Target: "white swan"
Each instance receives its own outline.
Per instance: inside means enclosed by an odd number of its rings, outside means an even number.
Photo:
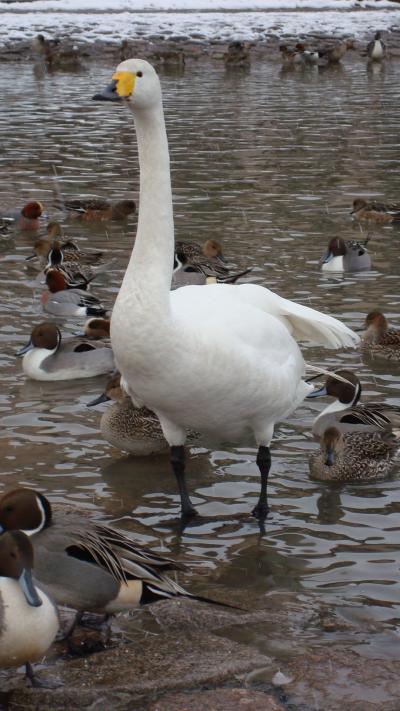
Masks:
[[[196,514],[187,492],[184,471],[184,445],[187,427],[227,440],[236,440],[247,431],[252,431],[258,445],[257,463],[261,473],[261,493],[253,514],[261,519],[267,515],[267,479],[271,461],[269,448],[275,423],[290,414],[312,389],[302,379],[305,365],[296,340],[308,339],[330,347],[350,346],[358,342],[359,337],[337,320],[311,309],[291,302],[258,285],[229,285],[189,286],[170,292],[174,253],[174,230],[168,146],[163,114],[160,83],[154,68],[144,60],[132,59],[121,63],[104,93],[93,98],[113,100],[122,97],[133,112],[137,135],[140,167],[140,206],[136,241],[113,311],[111,323],[111,341],[118,367],[135,403],[146,405],[158,414],[164,435],[171,448],[171,461],[180,491],[182,514],[185,518]]]

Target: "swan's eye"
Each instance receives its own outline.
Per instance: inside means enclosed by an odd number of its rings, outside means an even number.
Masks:
[[[143,75],[142,71],[138,71],[136,74],[136,77],[142,77]]]

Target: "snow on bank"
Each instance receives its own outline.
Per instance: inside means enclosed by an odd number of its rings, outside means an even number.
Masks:
[[[400,29],[400,5],[386,0],[382,0],[378,3],[368,0],[361,3],[356,0],[34,0],[30,2],[0,3],[0,46],[9,45],[14,42],[30,39],[40,32],[49,36],[67,36],[79,43],[92,43],[100,40],[117,43],[124,39],[168,38],[191,39],[195,41],[229,41],[233,38],[256,42],[264,39],[266,34],[273,34],[279,37],[286,35],[305,35],[313,33],[360,38],[368,37],[377,30]]]
[[[319,11],[364,8],[377,9],[377,0],[312,0],[31,0],[31,2],[0,2],[0,11],[17,11],[88,12],[134,12],[199,11],[206,12],[221,11],[225,12],[234,11],[250,12],[259,11],[313,10]],[[379,9],[396,8],[396,3],[389,0],[379,0]]]

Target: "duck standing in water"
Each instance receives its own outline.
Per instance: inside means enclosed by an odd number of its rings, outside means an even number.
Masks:
[[[367,54],[370,61],[381,61],[384,59],[386,51],[385,45],[381,38],[381,33],[379,30],[375,35],[374,39],[369,42],[367,46]]]
[[[24,664],[26,668],[26,676],[35,687],[43,685],[35,678],[31,663],[41,660],[55,639],[59,626],[59,622],[56,607],[42,589],[33,582],[32,575],[34,557],[32,545],[27,535],[21,531],[17,530],[0,535],[0,667],[17,667]]]
[[[251,431],[258,445],[257,462],[261,477],[260,497],[252,513],[263,521],[268,513],[267,482],[271,463],[270,446],[275,423],[290,414],[312,388],[303,379],[305,364],[296,340],[312,340],[328,347],[354,346],[359,337],[336,319],[282,298],[265,288],[254,284],[230,285],[188,286],[170,292],[174,253],[174,229],[168,146],[163,113],[160,82],[154,68],[145,60],[131,59],[120,63],[107,89],[93,99],[123,101],[132,109],[137,133],[140,170],[140,207],[135,245],[113,311],[111,322],[111,341],[118,368],[135,404],[147,406],[157,414],[165,437],[170,446],[171,464],[179,486],[182,518],[186,520],[196,514],[186,487],[184,445],[188,428],[227,441],[236,441]]]

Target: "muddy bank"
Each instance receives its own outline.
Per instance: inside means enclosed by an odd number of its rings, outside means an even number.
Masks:
[[[174,68],[193,63],[209,60],[223,63],[224,54],[227,52],[229,41],[208,39],[201,31],[193,32],[191,36],[177,36],[171,31],[170,35],[164,34],[155,34],[142,38],[125,39],[121,41],[110,40],[106,36],[93,42],[85,42],[80,39],[74,42],[74,54],[78,57],[61,68],[71,69],[76,68],[84,69],[86,63],[103,60],[111,65],[133,56],[139,56],[159,65]],[[306,34],[283,33],[269,34],[258,41],[244,41],[250,62],[265,61],[275,61],[280,64],[279,46],[283,43],[293,47],[298,41],[304,42],[307,47],[323,50],[344,39],[352,36],[351,32],[344,34],[325,34],[317,31]],[[31,40],[25,39],[20,41],[6,41],[0,48],[0,61],[21,61],[39,64],[41,59],[33,53]],[[400,58],[400,26],[384,34],[388,60]],[[365,57],[366,43],[371,39],[371,35],[354,40],[354,47],[341,62],[345,65],[352,57]],[[61,42],[61,46],[71,47],[71,36],[61,34],[57,35]],[[233,35],[230,40],[237,39]]]
[[[400,661],[364,655],[361,644],[359,652],[350,646],[354,633],[352,626],[327,607],[304,602],[301,595],[271,595],[268,608],[247,612],[223,609],[187,600],[163,601],[139,612],[136,617],[125,620],[122,636],[103,651],[76,658],[66,656],[65,648],[55,645],[60,656],[45,665],[38,673],[61,683],[58,689],[33,689],[27,687],[22,677],[11,672],[1,672],[2,705],[10,711],[54,711],[65,708],[128,711],[179,711],[207,709],[211,711],[258,708],[269,711],[371,711],[380,708],[390,711],[397,711],[400,692]],[[298,641],[278,660],[275,652],[295,630]],[[271,646],[268,653],[258,651],[256,630],[265,647]],[[80,631],[74,643],[79,647],[87,633]],[[250,634],[252,644],[245,641]]]

